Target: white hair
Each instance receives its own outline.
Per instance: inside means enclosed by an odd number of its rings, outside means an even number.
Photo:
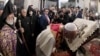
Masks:
[[[77,31],[78,30],[76,25],[73,23],[68,23],[64,26],[65,30],[72,31]]]

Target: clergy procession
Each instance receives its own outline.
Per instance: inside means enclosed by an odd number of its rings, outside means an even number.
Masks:
[[[0,7],[0,56],[100,56],[100,22],[100,17],[99,13],[96,13],[95,10],[94,10],[87,8],[82,9],[80,6],[71,6],[65,7],[67,6],[61,6],[63,7],[59,8],[58,7],[53,5],[48,8],[36,9],[35,10],[34,5],[29,5],[27,9],[24,6],[20,7],[16,6],[18,5],[13,4],[11,0],[5,0],[4,4],[5,5]]]

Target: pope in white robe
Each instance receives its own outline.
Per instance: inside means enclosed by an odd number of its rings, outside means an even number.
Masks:
[[[67,29],[69,30],[69,28],[67,28],[62,25],[58,24],[57,23],[56,27],[55,27],[57,32],[55,33],[53,32],[50,26],[49,26],[43,31],[38,35],[36,42],[36,55],[39,56],[51,56],[52,52],[54,52],[56,48],[55,47],[56,41],[55,37],[56,37],[58,31],[63,33],[62,30]],[[68,23],[68,26],[73,26],[73,22],[72,24],[69,25]],[[72,27],[73,28],[70,28],[72,31],[73,29],[76,30],[76,29]],[[67,24],[66,23],[66,25],[67,25]],[[58,28],[57,29],[57,27],[58,27]]]
[[[50,56],[53,50],[54,44],[55,44],[55,40],[54,36],[51,31],[49,26],[48,28],[47,26],[47,29],[46,29],[39,34],[36,41],[36,55],[39,56]]]

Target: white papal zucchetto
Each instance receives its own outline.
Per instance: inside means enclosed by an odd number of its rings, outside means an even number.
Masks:
[[[65,30],[70,31],[77,31],[78,30],[76,25],[73,23],[68,23],[64,26]]]

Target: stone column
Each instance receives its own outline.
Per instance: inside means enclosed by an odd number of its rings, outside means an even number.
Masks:
[[[100,1],[98,0],[98,11],[100,14]]]
[[[31,2],[30,1],[32,0],[25,0],[24,3],[24,8],[27,9]]]

